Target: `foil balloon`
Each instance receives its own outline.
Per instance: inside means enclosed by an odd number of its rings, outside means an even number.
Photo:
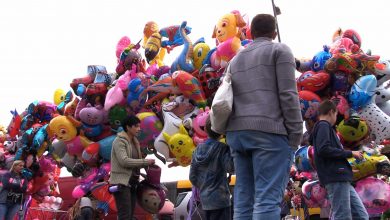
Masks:
[[[390,81],[388,81],[380,85],[378,85],[375,91],[376,96],[375,97],[375,102],[377,105],[382,104],[390,100]]]
[[[378,82],[378,86],[383,84],[385,82],[389,80],[390,80],[390,61],[388,60],[379,60],[374,66],[374,73],[376,77]]]
[[[314,147],[312,146],[302,146],[304,147],[300,147],[295,153],[295,164],[299,172],[309,172],[314,171]]]
[[[345,118],[349,117],[349,112],[350,108],[348,102],[345,97],[339,94],[337,94],[331,97],[331,101],[335,104],[336,104],[337,109],[338,113],[345,117]]]
[[[199,108],[204,108],[206,105],[206,100],[203,91],[197,78],[188,73],[184,71],[177,71],[172,74],[173,84],[173,85],[178,87],[185,97],[186,97],[192,100],[196,103]]]
[[[337,127],[337,132],[340,138],[340,140],[345,147],[352,148],[356,147],[359,144],[357,143],[365,138],[366,138],[369,132],[369,128],[366,122],[359,117],[350,117],[347,119],[345,119],[340,122]]]
[[[120,57],[120,56],[125,49],[126,48],[131,44],[131,41],[129,37],[125,36],[123,36],[118,42],[116,46],[116,56],[119,61]]]
[[[113,106],[117,104],[120,104],[124,99],[123,93],[122,90],[119,85],[121,84],[117,83],[116,85],[109,90],[108,91],[106,95],[104,106],[104,109],[107,111]]]
[[[178,70],[183,70],[190,73],[194,71],[194,66],[192,62],[193,54],[193,47],[192,43],[190,39],[187,35],[186,30],[187,22],[183,21],[179,29],[180,36],[183,40],[183,49],[182,51],[176,59],[172,63],[171,68],[171,72],[174,72]]]
[[[310,65],[312,70],[316,72],[323,70],[326,62],[332,55],[329,51],[329,47],[325,45],[323,47],[323,51],[320,52],[315,55],[311,61],[311,63]]]
[[[390,175],[390,162],[388,158],[386,156],[382,155],[376,155],[365,152],[363,154],[363,158],[362,160],[358,160],[355,158],[349,158],[348,161],[352,167],[355,171],[353,174],[353,180],[356,181],[361,179],[378,173],[384,175]]]
[[[375,90],[377,85],[377,81],[374,75],[367,75],[359,78],[354,84],[351,88],[350,94],[348,96],[349,103],[351,103],[351,108],[355,110],[356,111],[360,110],[370,103],[373,96],[375,94]]]
[[[66,94],[64,90],[59,88],[60,89],[56,89],[54,92],[53,96],[53,100],[55,105],[58,105],[65,100],[65,94]]]
[[[355,189],[363,203],[366,208],[369,215],[379,215],[381,214],[390,208],[390,185],[379,179],[372,177],[368,177],[357,182]]]
[[[209,107],[205,107],[207,108],[205,110],[201,109],[199,110],[198,114],[195,118],[192,123],[192,125],[194,132],[193,138],[195,145],[197,145],[206,141],[208,137],[208,136],[205,129],[206,127],[206,121],[209,115],[210,111]]]
[[[360,36],[355,30],[351,29],[348,29],[344,31],[341,37],[344,38],[348,38],[352,40],[354,44],[357,44],[360,48],[362,40]]]
[[[371,140],[378,144],[379,144],[384,140],[390,138],[390,134],[388,130],[390,127],[390,117],[385,113],[374,103],[369,103],[371,104],[366,105],[362,110],[358,112],[358,115],[362,118],[366,120],[366,122],[370,129],[370,134]]]
[[[345,72],[338,71],[332,74],[331,75],[330,83],[331,91],[335,92],[333,93],[338,93],[341,95],[345,95],[349,89],[350,86],[348,82],[348,77]]]
[[[169,135],[168,133],[162,131],[165,141],[169,143],[168,144],[170,150],[175,157],[178,164],[184,167],[185,167],[191,164],[192,153],[195,149],[195,146],[192,139],[188,134],[188,133],[182,124],[181,124],[179,128],[179,132],[173,135]]]
[[[310,119],[315,121],[317,119],[317,115],[318,107],[321,101],[320,97],[314,93],[310,91],[299,91],[298,94],[299,94],[299,98],[301,110],[302,115],[303,119]]]
[[[177,116],[173,113],[168,111],[168,110],[165,105],[163,105],[162,110],[162,112],[164,120],[164,126],[161,133],[159,135],[155,140],[154,142],[154,146],[156,150],[160,153],[168,160],[173,158],[171,157],[168,142],[164,139],[163,134],[164,133],[168,134],[169,135],[173,135],[179,131],[179,127],[180,127],[182,123],[182,119]]]
[[[195,69],[200,70],[202,67],[203,66],[203,62],[207,55],[210,50],[210,47],[205,43],[205,39],[203,37],[199,39],[194,43],[193,54],[193,61]]]
[[[321,186],[319,181],[317,180],[308,180],[302,184],[302,191],[303,197],[307,205],[312,208],[319,207],[325,207],[330,204],[326,197],[327,196],[327,192],[325,188]]]
[[[217,48],[215,52],[215,64],[220,67],[225,68],[230,60],[237,54],[241,47],[241,41],[239,37],[239,28],[242,28],[246,26],[246,24],[244,20],[238,11],[235,11],[230,13],[223,15],[218,21],[215,27],[212,37],[217,39],[218,43]]]
[[[161,132],[163,128],[163,125],[160,120],[156,115],[155,113],[151,112],[141,112],[143,113],[138,113],[136,116],[141,120],[140,125],[141,129],[139,134],[137,138],[138,138],[141,147],[144,148],[154,148],[154,142],[156,138]]]
[[[323,89],[328,85],[330,81],[330,78],[329,74],[323,71],[320,72],[308,71],[304,73],[297,79],[297,83],[298,89],[299,91],[304,90],[308,90],[314,92],[319,91]]]

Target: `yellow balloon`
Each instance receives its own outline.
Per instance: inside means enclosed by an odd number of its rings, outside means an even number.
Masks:
[[[206,43],[202,42],[195,44],[193,51],[193,59],[194,67],[199,70],[202,68],[202,63],[206,57],[210,50],[210,48]]]
[[[66,94],[64,90],[59,88],[60,89],[56,89],[53,96],[53,100],[55,105],[57,105],[64,101],[65,97]]]

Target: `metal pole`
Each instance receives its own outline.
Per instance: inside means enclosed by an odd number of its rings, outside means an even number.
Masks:
[[[277,14],[275,3],[274,5],[274,0],[271,0],[272,2],[273,11],[276,23],[277,34],[278,36],[278,41],[281,42],[280,33],[278,23],[277,17],[278,13]]]

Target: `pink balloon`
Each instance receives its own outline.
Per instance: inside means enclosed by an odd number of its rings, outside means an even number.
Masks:
[[[77,199],[83,197],[85,194],[83,190],[81,189],[81,185],[77,185],[79,186],[76,186],[72,192],[72,196]]]
[[[355,189],[362,201],[366,208],[368,213],[372,215],[380,214],[390,208],[390,185],[383,181],[379,179],[372,177],[368,177],[357,182]]]
[[[116,49],[116,56],[119,60],[121,54],[124,50],[124,49],[130,45],[131,41],[129,37],[125,36],[123,36],[119,41],[117,44]]]
[[[124,99],[123,93],[118,83],[114,86],[114,87],[110,89],[107,93],[104,105],[104,108],[107,112],[113,106],[117,104],[120,104]]]

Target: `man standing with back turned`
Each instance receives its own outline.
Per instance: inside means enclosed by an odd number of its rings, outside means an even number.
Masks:
[[[258,14],[253,19],[251,25],[251,34],[254,40],[248,47],[239,52],[230,63],[231,67],[233,94],[233,111],[229,119],[227,130],[227,144],[231,146],[236,172],[236,184],[234,194],[234,220],[266,219],[273,220],[280,219],[280,203],[289,178],[289,173],[293,160],[293,152],[301,141],[303,125],[295,78],[295,60],[290,48],[284,44],[271,42],[277,36],[275,19],[272,15],[264,14]]]

